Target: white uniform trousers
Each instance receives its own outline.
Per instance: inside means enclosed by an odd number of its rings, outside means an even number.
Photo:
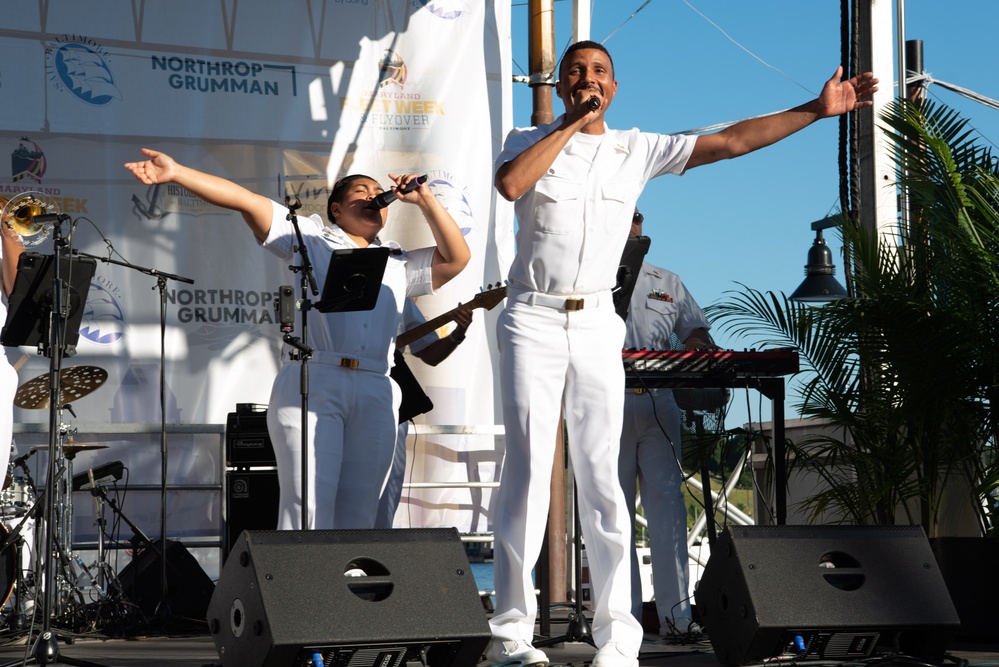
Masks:
[[[532,641],[538,604],[530,574],[542,547],[549,505],[549,487],[560,407],[564,398],[568,445],[578,488],[579,511],[594,599],[593,636],[598,646],[615,641],[638,653],[644,633],[630,611],[630,521],[616,471],[623,404],[623,366],[621,356],[625,324],[615,312],[609,295],[596,307],[573,312],[509,300],[497,323],[505,430],[506,451],[493,519],[496,610],[490,621],[493,638]]]
[[[637,478],[648,527],[654,592],[658,615],[664,635],[669,626],[664,620],[692,617],[688,591],[689,574],[685,501],[682,491],[682,473],[677,462],[681,457],[680,414],[671,390],[654,388],[648,393],[637,395],[630,389],[625,392],[624,422],[622,431],[619,468],[620,482],[624,491],[630,517],[635,515]],[[636,553],[632,548],[632,609],[637,618],[641,618],[642,592]],[[663,428],[672,440],[672,446],[664,433]]]
[[[309,529],[365,529],[374,528],[380,493],[391,465],[396,436],[396,412],[390,378],[385,374],[313,362],[309,362],[309,521]],[[267,416],[268,430],[273,442],[277,463],[280,488],[278,529],[285,530],[301,528],[301,392],[299,363],[285,363],[280,370],[273,385]]]

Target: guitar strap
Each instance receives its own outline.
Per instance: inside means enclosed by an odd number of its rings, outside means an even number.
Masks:
[[[395,364],[390,372],[390,376],[400,388],[402,397],[398,415],[400,424],[433,409],[433,404],[406,363],[400,350],[395,350]]]

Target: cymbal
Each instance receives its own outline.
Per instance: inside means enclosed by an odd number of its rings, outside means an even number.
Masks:
[[[60,374],[59,401],[63,405],[88,395],[102,386],[108,377],[108,372],[97,366],[74,366],[62,369]],[[24,383],[17,390],[14,401],[15,406],[26,409],[41,409],[48,408],[50,404],[50,375],[46,373]]]
[[[63,453],[66,458],[72,458],[77,454],[83,451],[87,451],[108,448],[108,445],[88,444],[68,442],[63,445]],[[41,451],[47,451],[50,447],[47,445],[39,445],[31,448],[31,449]]]

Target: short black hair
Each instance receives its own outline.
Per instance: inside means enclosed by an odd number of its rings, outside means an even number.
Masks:
[[[611,71],[612,77],[614,70],[613,59],[606,47],[599,43],[591,40],[583,40],[570,45],[565,51],[559,64],[558,70],[560,79],[564,78],[564,74],[563,69],[567,59],[570,54],[576,51],[584,49],[595,49],[601,51],[607,56],[611,66]]]
[[[338,179],[334,184],[327,201],[327,217],[330,222],[335,223],[336,221],[331,213],[331,205],[335,202],[342,202],[344,196],[348,188],[354,181],[364,178],[377,182],[377,180],[369,176],[362,174],[351,174]]]

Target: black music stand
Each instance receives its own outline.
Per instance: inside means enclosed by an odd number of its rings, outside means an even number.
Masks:
[[[315,308],[323,313],[372,310],[376,304],[388,258],[391,251],[388,247],[334,250],[332,255],[320,300],[316,302]]]
[[[630,302],[641,267],[651,243],[650,238],[646,236],[628,237],[621,259],[617,275],[617,284],[613,292],[613,300],[616,311],[622,319],[627,319]]]
[[[26,346],[37,346],[42,355],[49,356],[51,312],[52,308],[55,267],[54,256],[25,252],[19,258],[16,277],[10,297],[6,321],[0,334],[0,344],[11,347]],[[75,354],[85,304],[91,281],[95,273],[96,260],[86,257],[64,257],[60,257],[59,270],[60,278],[68,283],[68,298],[62,315],[64,356],[69,357]]]

